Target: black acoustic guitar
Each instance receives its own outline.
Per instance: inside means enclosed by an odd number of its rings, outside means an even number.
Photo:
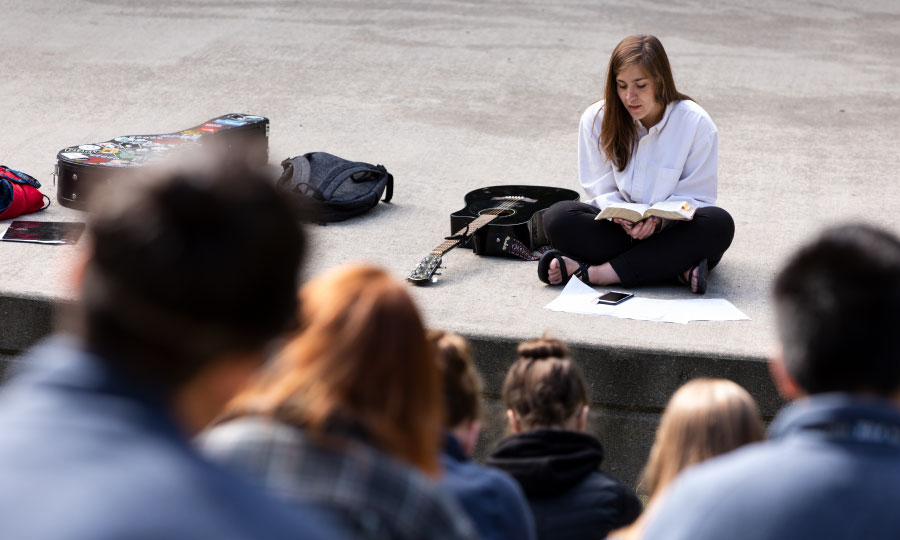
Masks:
[[[542,186],[506,185],[486,187],[469,192],[465,197],[465,207],[451,214],[451,235],[436,247],[417,264],[407,279],[413,284],[422,285],[434,283],[443,255],[458,246],[471,247],[476,254],[494,256],[517,257],[516,249],[534,250],[547,243],[543,232],[542,219],[543,211],[556,202],[579,199],[578,193],[568,189]]]
[[[253,164],[265,164],[268,160],[268,143],[269,119],[259,116],[233,113],[218,117],[191,128],[173,133],[122,136],[102,142],[67,147],[58,152],[55,176],[58,180],[57,199],[64,206],[81,210],[85,209],[93,189],[116,179],[127,178],[134,169],[161,161],[177,150],[189,148],[213,138],[229,147],[239,147]]]

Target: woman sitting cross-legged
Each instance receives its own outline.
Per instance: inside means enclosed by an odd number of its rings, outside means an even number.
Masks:
[[[558,340],[545,338],[521,344],[518,349],[519,357],[507,373],[502,392],[510,426],[514,434],[500,441],[485,463],[509,472],[522,486],[531,507],[540,539],[554,540],[604,538],[609,531],[632,523],[641,512],[641,504],[632,490],[599,469],[604,455],[600,440],[584,432],[588,413],[587,385],[579,368],[568,356],[566,346]]]
[[[291,502],[314,501],[334,509],[353,528],[357,538],[419,539],[424,538],[461,539],[476,535],[471,522],[453,498],[431,480],[438,476],[443,404],[439,374],[419,312],[405,287],[380,269],[366,266],[348,266],[332,271],[304,285],[300,295],[300,330],[256,380],[230,404],[226,416],[200,440],[201,447],[213,458],[240,469],[275,496]]]
[[[428,338],[435,347],[439,368],[443,375],[446,411],[445,424],[447,430],[441,459],[445,469],[441,485],[456,497],[473,520],[482,540],[532,540],[536,538],[533,517],[521,488],[509,475],[498,469],[480,465],[469,458],[474,450],[480,430],[481,380],[471,360],[471,351],[468,342],[459,335],[438,331],[431,331]]]
[[[652,36],[640,35],[627,37],[616,46],[609,63],[603,99],[586,108],[581,118],[578,142],[578,166],[580,183],[589,199],[586,203],[571,201],[557,203],[544,212],[543,229],[553,249],[543,255],[537,269],[540,280],[553,285],[564,284],[572,274],[588,284],[605,285],[620,283],[627,287],[676,279],[700,295],[707,290],[707,272],[717,265],[734,237],[734,222],[726,210],[715,206],[717,187],[718,130],[703,107],[676,89],[668,58],[660,41]],[[595,219],[602,210],[615,203],[670,203],[696,211],[688,222],[651,216],[638,221]]]

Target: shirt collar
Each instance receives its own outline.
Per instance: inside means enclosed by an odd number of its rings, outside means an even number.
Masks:
[[[76,398],[81,393],[99,396],[116,396],[137,407],[128,408],[114,407],[107,413],[111,416],[127,417],[140,410],[147,420],[146,429],[154,429],[186,442],[184,431],[171,408],[171,403],[162,393],[121,370],[114,363],[90,351],[81,340],[72,336],[56,335],[45,339],[29,351],[26,361],[28,367],[21,375],[21,383],[28,385],[46,385],[65,390],[66,394]]]
[[[468,459],[463,450],[459,442],[451,432],[446,431],[444,435],[444,445],[443,449],[446,454],[460,462],[467,461]]]
[[[639,134],[659,133],[666,125],[671,113],[671,111],[676,102],[670,102],[666,107],[662,119],[648,130],[641,124],[640,120],[635,119],[634,122]]]
[[[780,412],[769,427],[770,438],[780,438],[818,428],[825,425],[862,420],[900,427],[900,412],[892,402],[877,397],[836,392],[834,393],[816,394],[796,401]]]

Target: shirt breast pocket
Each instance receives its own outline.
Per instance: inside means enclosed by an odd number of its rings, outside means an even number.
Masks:
[[[682,171],[679,169],[665,168],[661,167],[656,169],[653,187],[652,204],[664,200],[674,193]]]

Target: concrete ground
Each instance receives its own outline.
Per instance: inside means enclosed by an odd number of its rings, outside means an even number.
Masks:
[[[708,296],[727,298],[753,320],[679,325],[556,313],[542,308],[560,292],[537,281],[536,263],[480,257],[460,249],[447,254],[442,280],[433,287],[411,289],[431,325],[463,333],[485,344],[501,343],[504,357],[480,358],[494,395],[515,341],[549,333],[577,346],[582,361],[607,363],[592,381],[596,401],[618,411],[657,412],[676,383],[691,374],[735,374],[749,364],[755,384],[766,385],[763,360],[775,344],[769,292],[773,276],[786,257],[824,226],[861,219],[900,231],[893,209],[900,206],[900,148],[890,128],[900,110],[900,3],[878,0],[849,5],[839,0],[801,1],[760,0],[634,2],[372,1],[309,2],[209,0],[147,2],[0,0],[4,32],[0,58],[0,163],[34,174],[55,203],[35,220],[82,220],[84,214],[57,205],[51,173],[57,151],[65,146],[101,141],[120,135],[177,131],[230,111],[264,115],[271,119],[271,162],[311,151],[327,151],[347,158],[384,164],[396,177],[394,202],[353,221],[313,228],[314,245],[306,269],[307,277],[348,261],[365,260],[387,267],[400,279],[449,232],[449,213],[462,207],[467,191],[494,184],[539,184],[577,189],[575,132],[581,111],[601,95],[609,53],[620,39],[634,33],[656,34],[666,46],[679,89],[706,108],[720,130],[720,205],[732,212],[738,228],[734,243],[712,276]],[[30,328],[50,328],[46,319],[22,322],[20,308],[46,314],[40,302],[73,298],[67,269],[79,248],[0,242],[1,352],[20,350]],[[679,369],[664,388],[638,384],[626,397],[608,378],[635,381],[637,364],[652,372],[670,373],[667,361],[688,365],[721,360],[720,369]],[[634,292],[664,298],[690,298],[686,288],[655,287]],[[768,387],[756,394],[762,400],[776,400]],[[640,460],[635,458],[622,474],[633,475]],[[770,415],[778,405],[773,401],[763,407]]]

